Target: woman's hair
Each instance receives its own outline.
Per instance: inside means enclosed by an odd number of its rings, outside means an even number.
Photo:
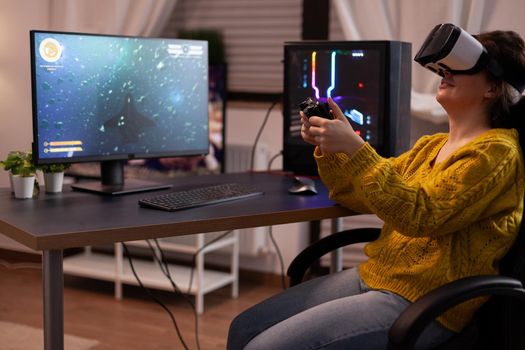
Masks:
[[[489,79],[495,86],[497,92],[497,96],[490,107],[491,127],[517,128],[520,133],[520,139],[525,137],[525,98],[512,85],[500,78],[496,77],[489,72]],[[503,69],[506,72],[511,72],[522,76],[521,80],[525,79],[525,44],[522,38],[515,31],[492,31],[474,35],[487,50],[490,57],[496,61]]]

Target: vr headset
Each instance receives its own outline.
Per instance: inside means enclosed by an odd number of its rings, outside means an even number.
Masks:
[[[477,73],[483,69],[487,69],[494,76],[507,82],[515,88],[521,93],[525,88],[525,78],[516,72],[506,72],[501,65],[489,56],[488,52],[478,40],[461,28],[452,24],[447,23],[435,26],[429,34],[414,59],[418,63],[443,77],[446,71],[455,74],[473,74]]]

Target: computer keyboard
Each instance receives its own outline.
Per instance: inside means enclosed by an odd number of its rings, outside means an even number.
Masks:
[[[139,200],[139,205],[167,211],[173,211],[195,207],[213,204],[261,195],[265,192],[260,191],[248,186],[234,183],[227,184],[223,184],[210,186],[200,187],[194,189],[177,191],[145,198]]]

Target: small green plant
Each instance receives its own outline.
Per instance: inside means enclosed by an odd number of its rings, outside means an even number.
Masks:
[[[22,163],[22,152],[16,151],[10,151],[6,159],[2,161],[0,161],[0,165],[4,168],[4,170],[12,172],[12,173],[17,172],[17,170],[20,166]]]
[[[23,177],[33,176],[36,172],[36,167],[33,162],[31,152],[11,151],[7,157],[4,161],[0,161],[0,165],[3,166],[4,170],[9,171],[14,175],[19,175]]]
[[[41,170],[45,173],[59,173],[64,171],[71,166],[69,165],[71,164],[59,163],[57,164],[46,164],[37,166],[37,168]]]

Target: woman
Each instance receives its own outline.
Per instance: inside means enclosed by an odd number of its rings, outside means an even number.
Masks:
[[[474,75],[444,73],[435,98],[449,114],[449,133],[422,137],[411,150],[396,158],[383,159],[355,133],[347,119],[333,100],[328,100],[335,120],[301,115],[303,140],[317,146],[314,154],[322,180],[330,190],[330,197],[340,204],[363,213],[374,213],[385,222],[380,237],[365,248],[368,260],[356,268],[305,282],[265,301],[242,313],[231,324],[227,349],[386,349],[389,327],[407,306],[428,292],[450,281],[473,275],[498,273],[498,263],[514,242],[522,218],[524,191],[523,159],[519,145],[516,118],[525,118],[519,111],[525,103],[519,92],[507,82],[484,69]],[[468,324],[475,310],[482,304],[483,300],[475,299],[451,309],[436,320],[424,331],[417,348],[425,349],[445,341]],[[525,43],[516,33],[497,31],[481,34],[476,37],[501,66],[525,73]]]

